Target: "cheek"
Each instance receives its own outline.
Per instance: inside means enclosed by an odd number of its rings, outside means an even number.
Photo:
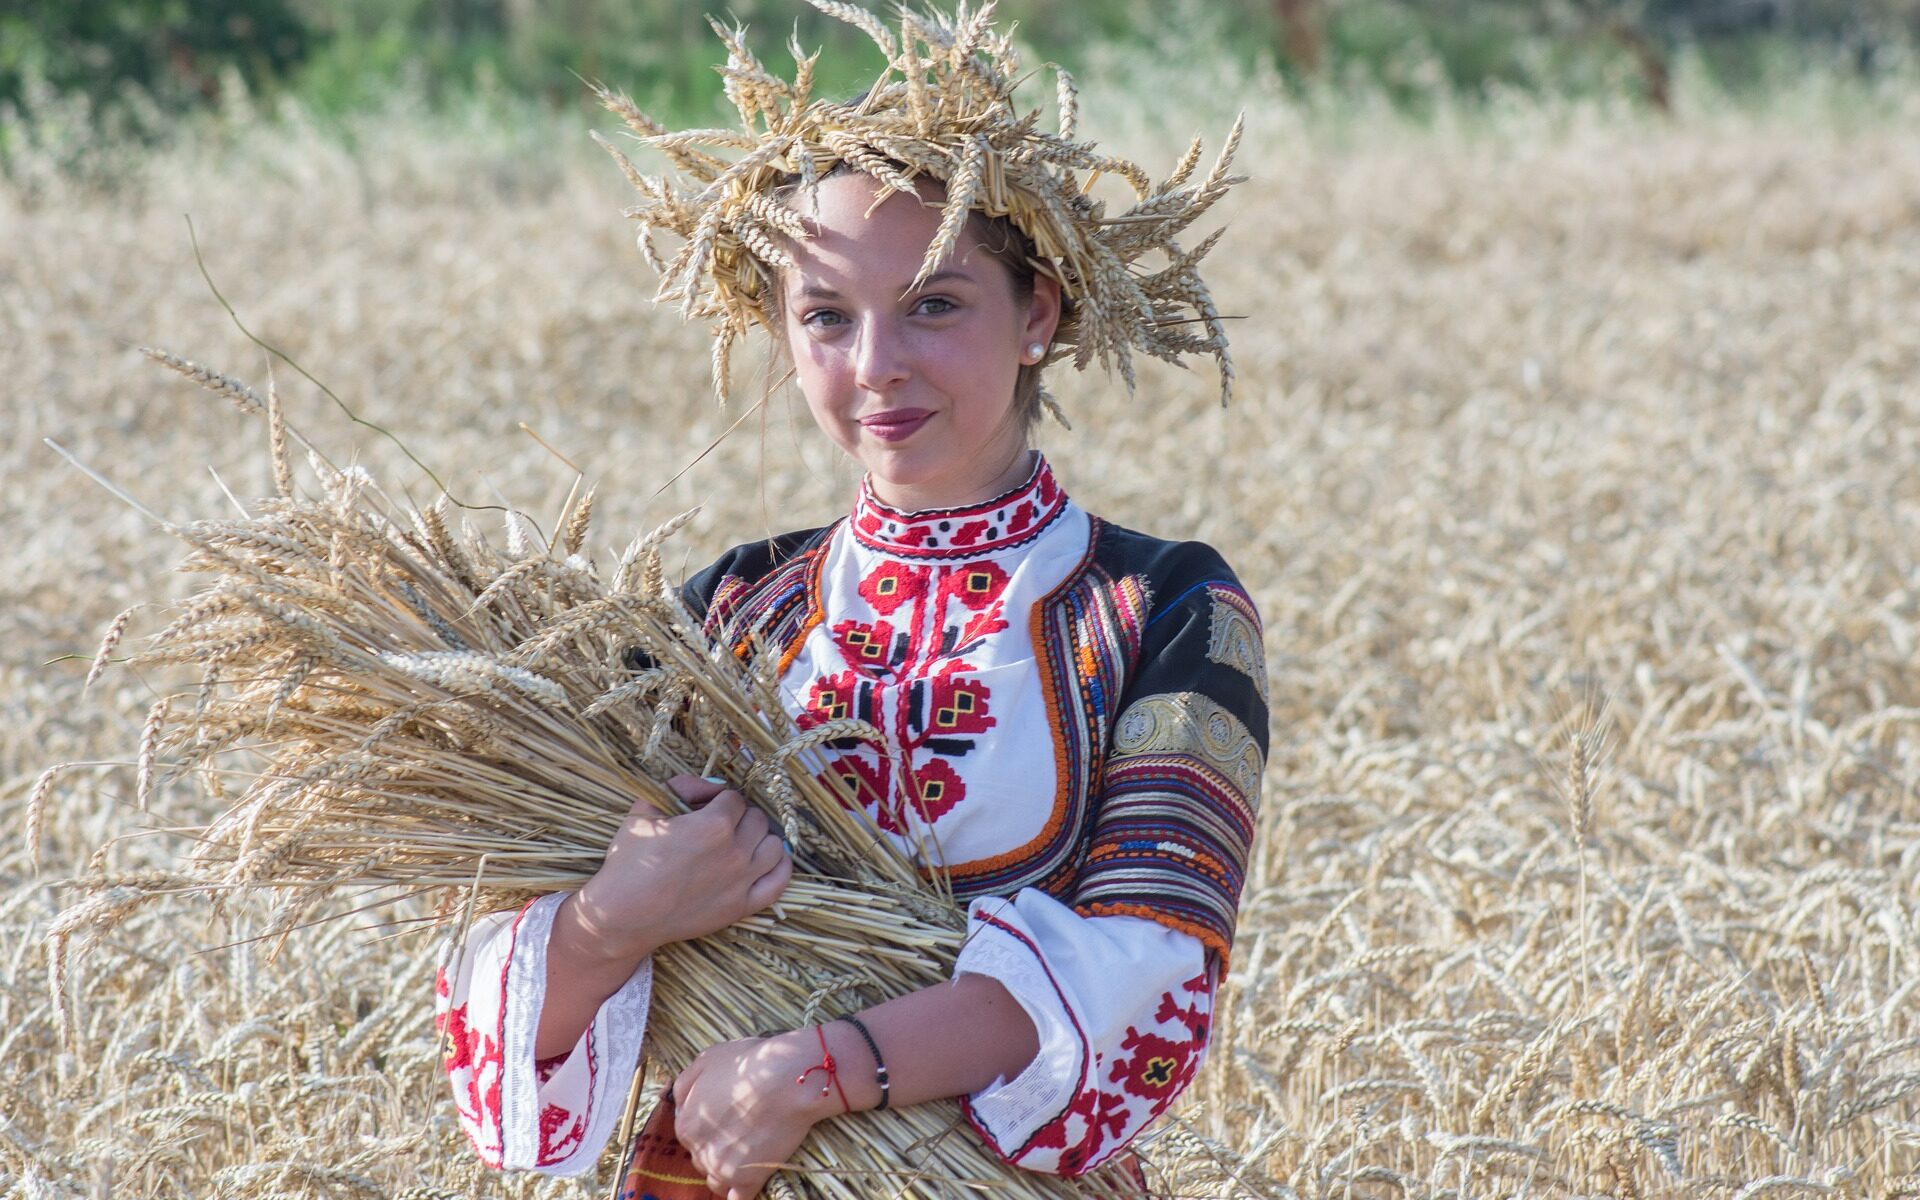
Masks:
[[[850,448],[854,440],[845,401],[849,391],[839,357],[807,339],[801,339],[788,353],[794,369],[795,379],[814,424],[832,441],[844,449]]]
[[[803,337],[791,344],[790,358],[795,368],[800,385],[807,395],[810,406],[815,408],[831,402],[833,390],[839,385],[839,376],[843,374],[840,359],[832,350],[808,338]]]

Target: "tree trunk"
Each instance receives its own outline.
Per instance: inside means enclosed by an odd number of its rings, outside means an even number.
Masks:
[[[1608,32],[1634,59],[1639,69],[1648,101],[1664,115],[1672,115],[1671,76],[1666,57],[1645,31],[1636,24],[1624,18],[1616,18],[1609,23]]]
[[[1322,68],[1324,53],[1324,32],[1316,0],[1272,0],[1273,9],[1281,36],[1281,48],[1286,60],[1305,75],[1317,75]]]

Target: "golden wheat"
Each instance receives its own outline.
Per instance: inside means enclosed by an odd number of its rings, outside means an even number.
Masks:
[[[1124,421],[1097,380],[1056,380],[1090,417],[1046,448],[1082,503],[1125,524],[1217,543],[1256,595],[1267,623],[1276,732],[1258,848],[1212,1055],[1176,1128],[1148,1146],[1180,1195],[1920,1196],[1920,597],[1910,525],[1920,506],[1920,251],[1919,93],[1888,91],[1877,114],[1823,115],[1818,95],[1781,97],[1767,116],[1696,111],[1669,125],[1602,110],[1509,103],[1478,126],[1444,110],[1421,132],[1358,112],[1330,130],[1279,95],[1226,88],[1252,115],[1239,162],[1259,164],[1209,274],[1240,368],[1234,409],[1219,414],[1210,381],[1146,365]],[[599,480],[594,525],[636,531],[698,504],[662,569],[674,579],[729,543],[836,515],[853,482],[783,397],[652,501],[651,468],[692,459],[734,418],[710,411],[707,344],[651,308],[601,159],[492,151],[396,124],[365,130],[360,159],[324,139],[243,138],[246,186],[190,154],[141,166],[145,205],[76,194],[46,205],[0,188],[0,227],[10,231],[9,430],[0,448],[10,495],[0,806],[21,823],[43,767],[73,761],[43,813],[41,876],[19,837],[0,847],[0,1046],[15,1069],[0,1084],[0,1188],[46,1196],[576,1196],[578,1185],[485,1175],[461,1141],[437,1061],[427,938],[346,921],[292,930],[273,964],[247,945],[271,916],[242,902],[216,912],[185,896],[141,908],[64,971],[74,1026],[63,1040],[44,941],[62,901],[52,879],[91,872],[149,888],[178,851],[139,810],[135,747],[157,694],[194,686],[197,666],[85,678],[102,633],[172,565],[165,539],[38,444],[50,435],[172,520],[220,512],[226,496],[275,493],[269,457],[226,405],[163,387],[107,333],[262,375],[195,275],[177,213],[194,212],[215,274],[251,321],[438,466],[461,498],[560,512],[574,477],[517,427],[525,421]],[[1565,707],[1597,692],[1615,699],[1584,852],[1569,835]],[[232,802],[173,782],[153,763],[151,811],[202,825]],[[282,367],[287,418],[341,445],[353,429]],[[412,478],[385,439],[361,433],[361,455],[382,479]],[[1181,108],[1181,79],[1139,66],[1130,90]],[[1143,110],[1124,135],[1167,160],[1166,129]],[[1083,104],[1107,122],[1114,86],[1083,74]],[[1243,1176],[1210,1164],[1217,1145],[1251,1162]]]

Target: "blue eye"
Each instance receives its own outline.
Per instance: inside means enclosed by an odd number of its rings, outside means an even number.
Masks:
[[[917,309],[930,315],[939,315],[953,310],[958,306],[945,297],[934,296],[925,298],[917,305]]]
[[[804,314],[801,319],[801,323],[806,326],[825,328],[837,325],[845,321],[844,316],[836,311],[828,309],[819,309]]]

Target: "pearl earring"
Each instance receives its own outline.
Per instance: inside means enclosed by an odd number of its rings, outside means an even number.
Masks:
[[[1033,363],[1038,363],[1040,359],[1044,357],[1046,348],[1042,343],[1032,342],[1026,348],[1026,356]]]

